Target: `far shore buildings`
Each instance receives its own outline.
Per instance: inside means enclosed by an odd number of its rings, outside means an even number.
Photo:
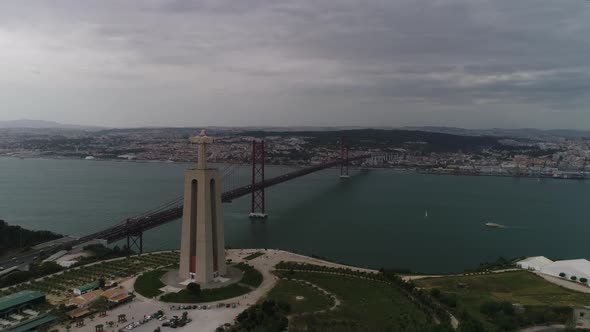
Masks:
[[[527,258],[516,263],[517,266],[524,269],[551,276],[579,282],[588,285],[590,280],[590,261],[583,259],[579,259],[554,261],[542,256],[536,256]]]

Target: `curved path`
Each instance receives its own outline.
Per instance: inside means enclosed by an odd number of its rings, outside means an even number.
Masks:
[[[322,288],[317,285],[305,280],[299,279],[290,279],[292,280],[312,287],[315,288],[321,292],[325,295],[334,299],[334,304],[329,308],[316,311],[299,314],[295,314],[289,315],[289,317],[296,316],[300,316],[314,314],[322,313],[335,310],[341,304],[341,300],[334,294]]]

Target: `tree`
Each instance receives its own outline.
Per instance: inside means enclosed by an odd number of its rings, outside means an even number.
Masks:
[[[579,281],[583,283],[587,283],[588,282],[587,278],[580,278]]]
[[[558,274],[560,275],[559,276],[563,278],[564,276],[565,278],[566,274],[562,272]]]
[[[194,294],[195,295],[200,293],[201,289],[200,285],[197,283],[192,282],[187,285],[186,289],[190,294]]]
[[[572,281],[576,281],[577,279],[577,277],[575,276],[571,276],[570,278]]]

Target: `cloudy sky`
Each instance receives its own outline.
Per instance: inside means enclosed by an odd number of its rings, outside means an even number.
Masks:
[[[200,126],[204,125],[249,126],[264,125],[381,126],[436,125],[476,128],[502,127],[575,128],[590,130],[590,0],[271,0],[85,1],[81,0],[53,1],[1,0],[0,7],[0,120],[27,118],[90,125],[119,126]]]

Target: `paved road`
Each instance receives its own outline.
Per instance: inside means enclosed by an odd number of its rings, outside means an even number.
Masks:
[[[541,277],[546,280],[559,286],[573,290],[585,293],[590,293],[590,287],[586,286],[583,284],[565,279],[547,275],[542,273],[537,272],[533,272]]]
[[[61,249],[65,245],[71,243],[78,239],[71,237],[64,237],[62,238],[50,241],[34,246],[32,250],[25,252],[16,254],[11,257],[0,261],[0,267],[3,267],[0,270],[5,270],[15,266],[19,267],[21,269],[36,261],[40,257],[43,252],[46,256],[50,255],[56,252]]]
[[[562,331],[565,327],[565,325],[551,325],[547,326],[538,326],[530,327],[523,329],[517,331],[519,332],[553,332]]]

